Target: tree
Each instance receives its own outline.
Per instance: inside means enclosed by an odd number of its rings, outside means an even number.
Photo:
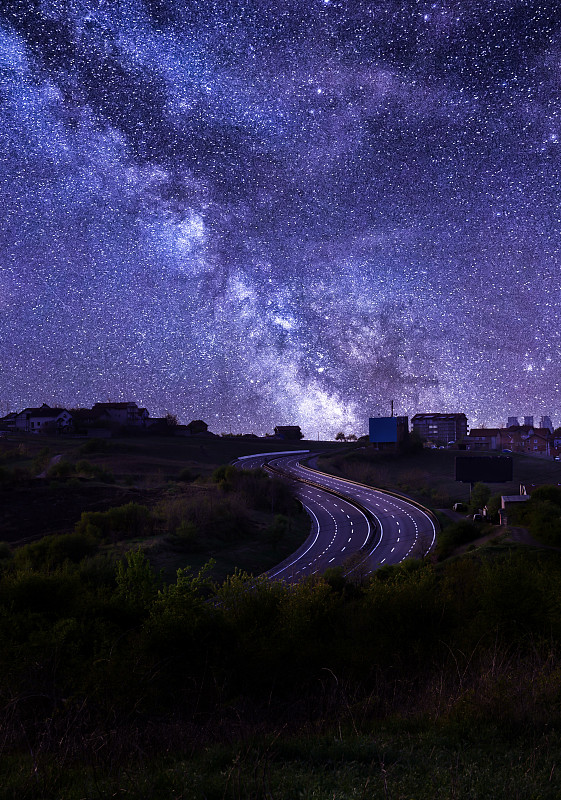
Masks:
[[[125,558],[117,563],[116,571],[117,597],[138,611],[147,610],[156,597],[159,581],[152,568],[145,554],[139,549],[134,551],[129,551],[125,554]]]
[[[341,431],[336,434],[335,439],[337,441],[345,441],[346,439],[345,434]]]
[[[177,427],[178,423],[178,420],[176,415],[168,411],[165,415],[164,419],[167,427],[173,427],[171,428]]]
[[[501,494],[496,494],[489,497],[487,504],[487,519],[490,521],[498,521],[498,517],[501,506]]]
[[[470,511],[475,514],[484,508],[491,495],[491,490],[487,485],[481,482],[477,482],[472,489],[470,501]]]

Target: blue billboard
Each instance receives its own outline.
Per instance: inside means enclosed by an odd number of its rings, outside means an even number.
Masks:
[[[396,443],[398,436],[398,417],[377,417],[375,418],[369,418],[369,441],[372,443]]]

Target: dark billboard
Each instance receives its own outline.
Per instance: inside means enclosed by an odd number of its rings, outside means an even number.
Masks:
[[[513,478],[513,464],[511,456],[458,456],[455,460],[455,480],[470,483],[482,482],[487,483],[504,483],[511,482]]]

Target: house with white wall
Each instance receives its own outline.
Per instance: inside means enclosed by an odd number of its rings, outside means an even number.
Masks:
[[[45,404],[38,408],[27,408],[16,415],[13,428],[17,431],[36,433],[43,433],[66,432],[72,428],[73,421],[71,413],[63,408],[52,408]]]

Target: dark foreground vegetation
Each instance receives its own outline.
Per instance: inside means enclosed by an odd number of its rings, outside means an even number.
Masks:
[[[498,550],[436,565],[414,561],[379,570],[367,585],[354,585],[336,571],[293,588],[237,573],[216,587],[204,571],[179,570],[175,581],[164,585],[141,551],[130,551],[116,565],[105,555],[89,551],[89,533],[78,533],[52,544],[41,566],[32,545],[2,552],[0,586],[0,797],[37,798],[151,797],[160,798],[340,798],[559,797],[561,705],[561,557],[553,551]]]
[[[284,485],[259,472],[245,473],[220,464],[238,455],[230,442],[129,441],[7,443],[1,453],[0,489],[6,541],[0,543],[0,798],[76,800],[99,798],[318,798],[383,798],[425,800],[437,798],[558,798],[561,794],[561,554],[554,550],[497,545],[480,546],[460,558],[453,555],[479,536],[481,527],[465,520],[447,525],[430,560],[380,569],[367,584],[352,583],[338,569],[295,587],[252,577],[235,566],[257,574],[295,548],[306,534],[306,525]],[[381,459],[362,453],[339,458],[337,469],[361,480],[400,489],[434,505],[459,499],[448,476],[452,462],[447,451]],[[521,510],[521,520],[544,545],[561,544],[561,495],[546,488]],[[528,459],[518,469],[546,470]]]
[[[240,471],[223,464],[223,459],[231,459],[248,449],[272,448],[274,444],[258,441],[249,443],[218,439],[133,438],[113,440],[84,440],[20,435],[0,442],[0,539],[14,548],[35,541],[33,562],[42,563],[60,536],[82,535],[89,543],[86,550],[120,556],[127,549],[141,546],[158,572],[162,568],[167,578],[174,580],[177,568],[189,564],[198,568],[213,557],[213,577],[219,581],[238,567],[257,575],[279,562],[303,543],[309,531],[309,519],[281,480],[269,478],[263,471]]]

